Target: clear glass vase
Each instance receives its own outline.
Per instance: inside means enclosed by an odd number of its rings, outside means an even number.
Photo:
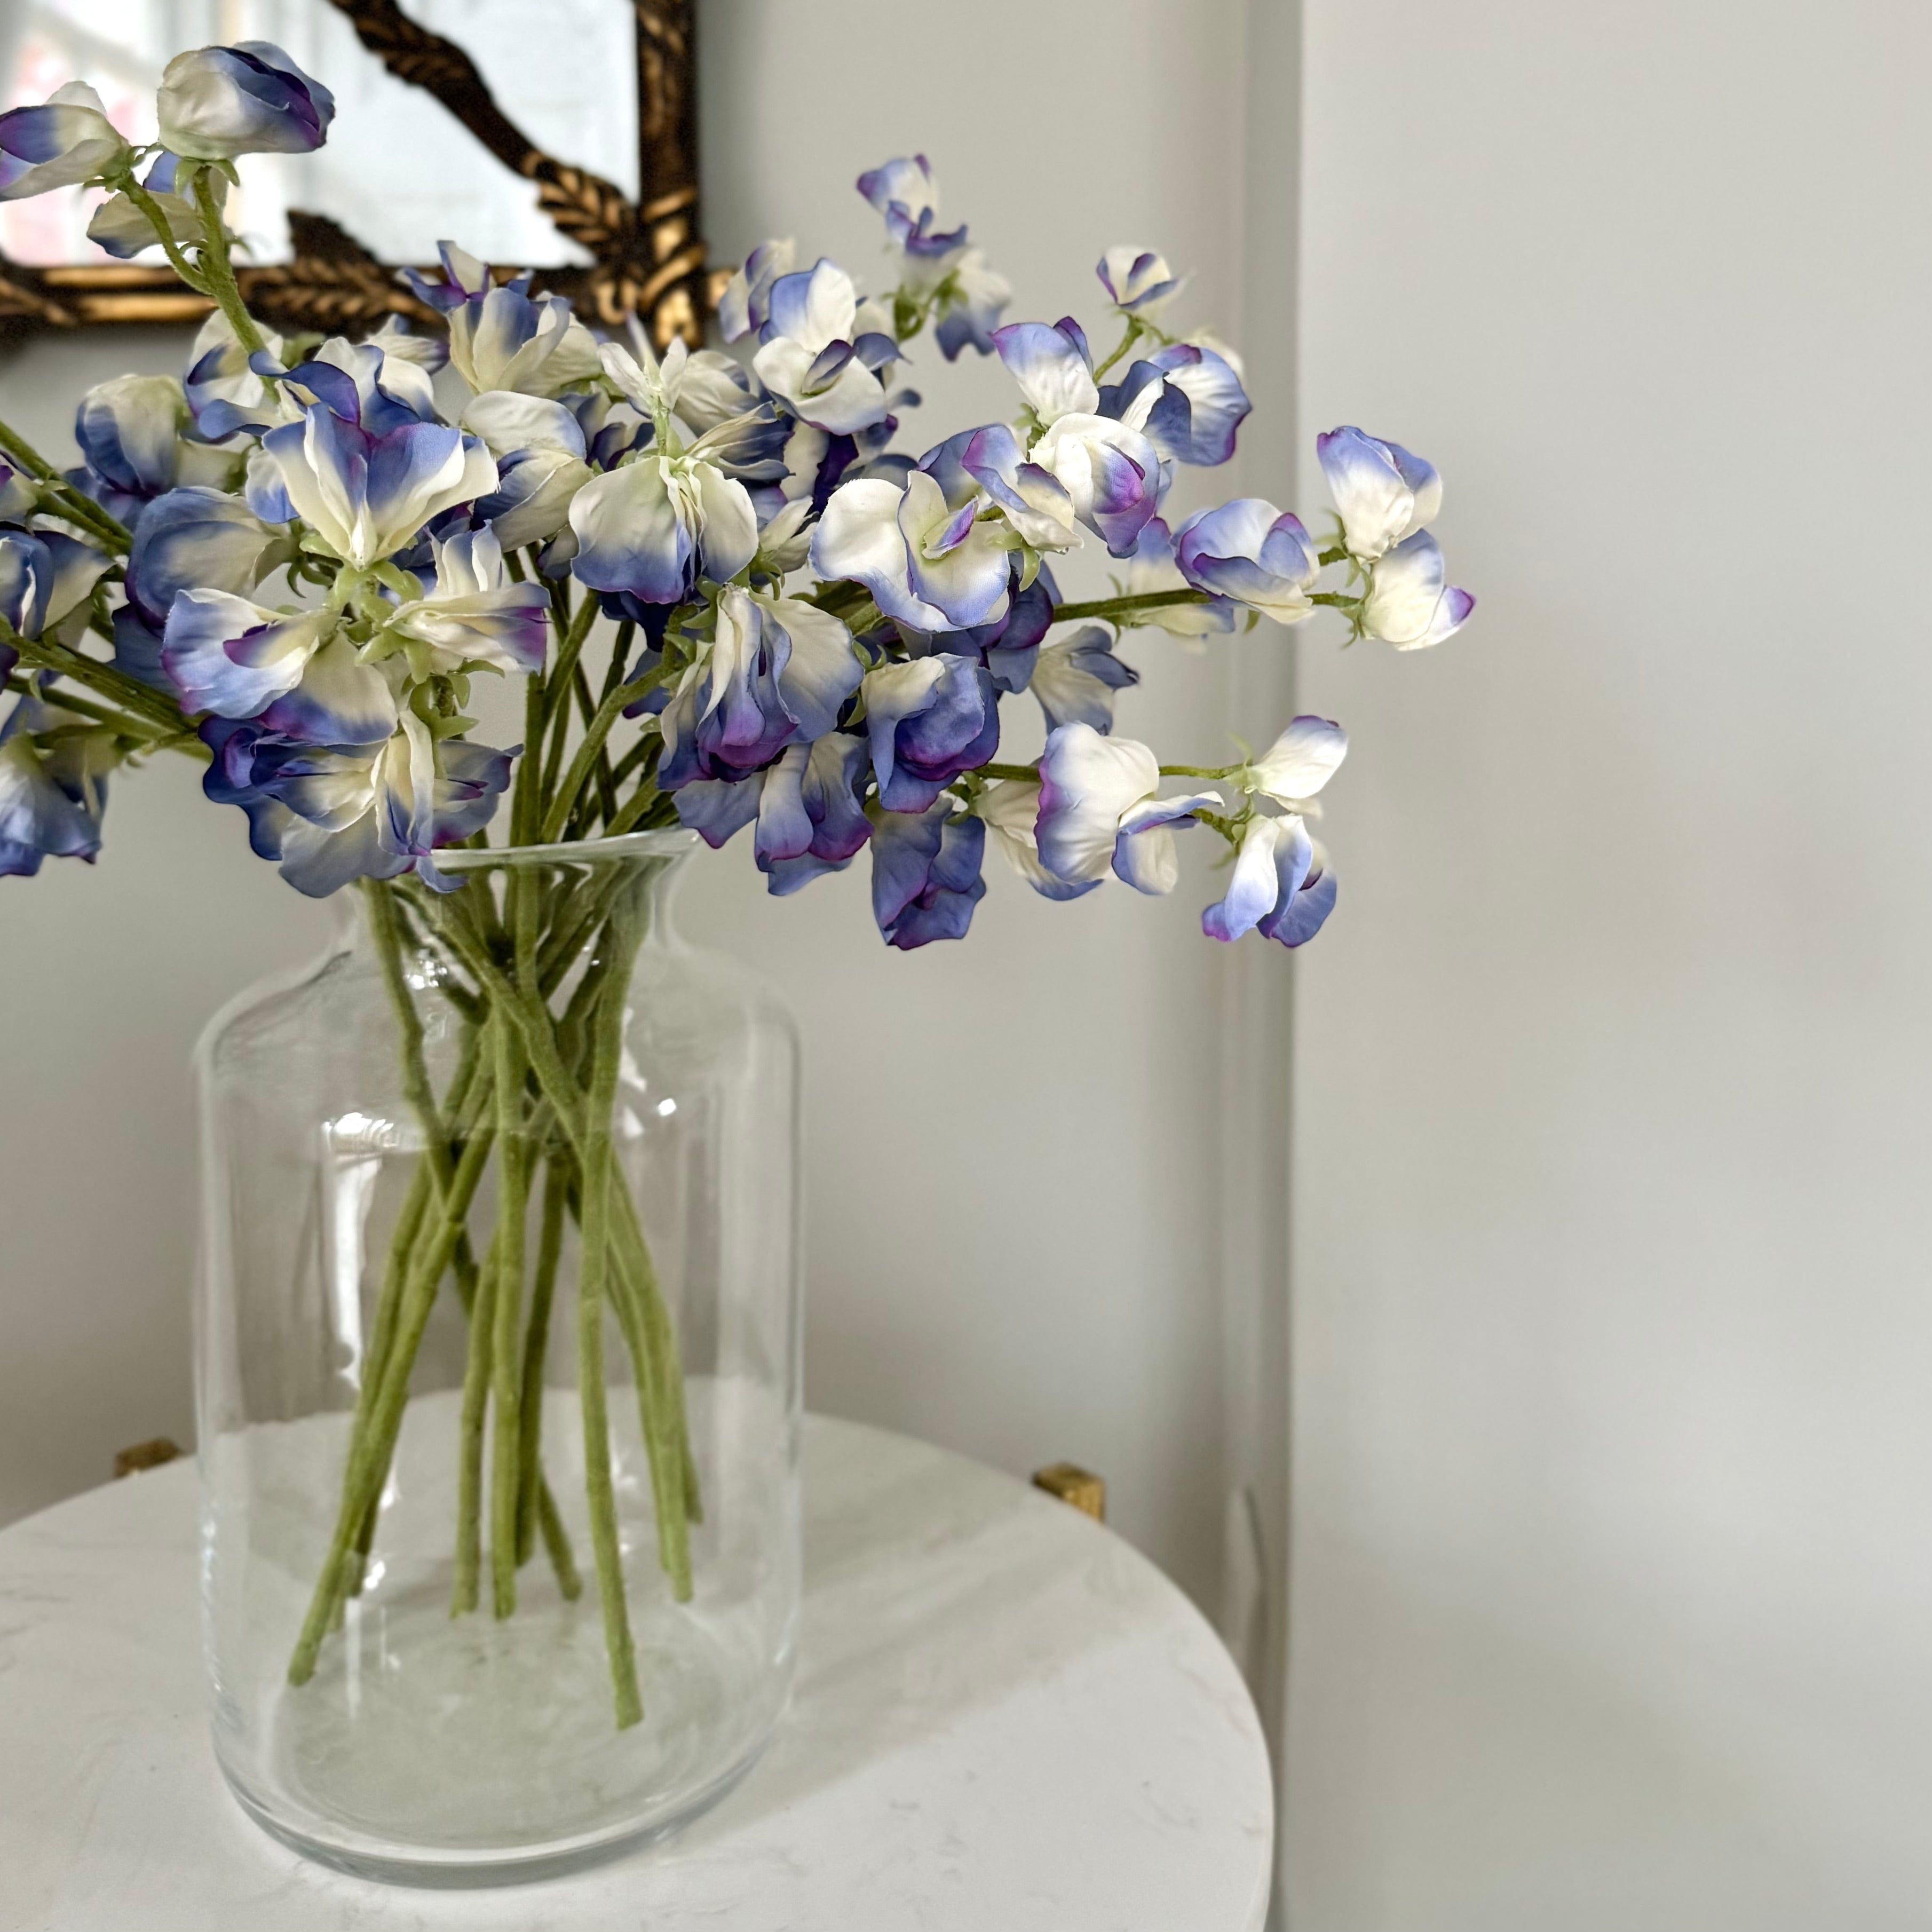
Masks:
[[[443,854],[451,892],[407,879],[349,892],[338,945],[311,970],[245,994],[213,1022],[200,1048],[203,1201],[197,1354],[206,1640],[218,1759],[242,1804],[280,1838],[344,1868],[415,1882],[475,1883],[564,1869],[673,1828],[727,1790],[767,1740],[789,1691],[800,1588],[800,1340],[795,1030],[773,995],[728,962],[686,949],[669,928],[667,896],[690,835],[649,832],[599,844]]]

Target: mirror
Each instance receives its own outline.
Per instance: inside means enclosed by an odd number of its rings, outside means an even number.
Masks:
[[[217,42],[272,39],[334,92],[338,111],[328,143],[315,154],[244,157],[229,218],[248,244],[244,292],[263,318],[286,328],[371,326],[389,310],[425,318],[394,272],[398,265],[428,262],[446,237],[491,262],[538,269],[539,284],[568,294],[607,322],[637,310],[659,340],[699,335],[710,295],[698,229],[691,0],[413,0],[406,15],[394,0],[7,0],[0,8],[0,109],[43,100],[69,78],[88,81],[130,139],[152,139],[153,96],[167,58],[180,49]],[[191,320],[207,305],[174,278],[156,250],[123,264],[86,238],[97,194],[74,190],[0,205],[0,322],[59,328],[93,321]]]

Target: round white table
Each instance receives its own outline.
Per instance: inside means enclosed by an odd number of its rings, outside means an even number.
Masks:
[[[206,1732],[196,1623],[194,1470],[182,1462],[93,1491],[0,1532],[0,1927],[6,1932],[1257,1932],[1265,1916],[1273,1834],[1270,1778],[1257,1717],[1232,1660],[1201,1615],[1150,1563],[1079,1512],[980,1465],[903,1437],[814,1416],[806,1424],[806,1601],[796,1702],[768,1754],[725,1801],[670,1841],[573,1877],[491,1891],[440,1892],[384,1888],[314,1866],[270,1839],[242,1816],[215,1771]]]

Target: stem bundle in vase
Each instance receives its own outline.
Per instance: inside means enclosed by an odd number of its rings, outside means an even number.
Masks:
[[[661,1565],[679,1600],[694,1591],[689,1530],[701,1510],[676,1337],[612,1135],[631,970],[651,904],[634,872],[544,861],[635,832],[683,826],[718,848],[743,832],[775,895],[870,856],[874,916],[896,949],[964,937],[981,896],[988,836],[1044,898],[1071,902],[1114,881],[1163,895],[1180,880],[1178,833],[1200,827],[1229,869],[1202,924],[1213,938],[1311,939],[1336,903],[1336,874],[1308,826],[1346,744],[1334,722],[1297,717],[1259,754],[1175,764],[1114,730],[1117,701],[1138,681],[1118,646],[1142,626],[1193,649],[1334,610],[1349,634],[1412,650],[1450,636],[1470,613],[1429,530],[1442,500],[1436,471],[1399,445],[1344,427],[1317,439],[1335,510],[1321,535],[1258,495],[1174,514],[1176,477],[1228,461],[1250,406],[1233,350],[1168,322],[1182,283],[1151,250],[1109,248],[1096,269],[1114,346],[1097,361],[1078,321],[1004,322],[1011,290],[959,228],[940,227],[936,182],[922,156],[890,160],[857,183],[884,222],[889,274],[881,292],[776,239],[753,250],[720,302],[718,346],[596,334],[565,302],[445,244],[440,269],[407,277],[446,334],[283,340],[244,310],[224,212],[238,155],[320,146],[334,101],[278,48],[256,42],[183,53],[166,70],[153,142],[129,144],[82,85],[0,117],[0,199],[92,184],[109,190],[89,232],[118,254],[156,246],[212,308],[184,380],[124,376],[89,391],[76,420],[82,463],[65,474],[0,424],[0,669],[16,700],[0,733],[0,872],[97,854],[110,776],[164,753],[201,760],[208,797],[244,809],[253,848],[305,894],[362,892],[401,1042],[402,1084],[423,1143],[383,1266],[329,1546],[288,1667],[302,1685],[364,1582],[421,1344],[440,1299],[453,1294],[466,1322],[452,1610],[508,1617],[539,1544],[566,1598],[579,1594],[579,1563],[544,1472],[543,1388],[556,1324],[574,1323],[590,1546],[620,1727],[642,1714],[623,1574],[604,1359],[614,1337],[633,1371]],[[908,364],[996,355],[1016,383],[1011,419],[967,427],[916,454],[898,447]],[[521,744],[502,752],[472,738],[472,682],[482,674],[523,680]],[[420,1009],[432,997],[458,1016],[458,1048],[439,1093]],[[1001,758],[1003,736],[1028,694],[1040,707],[1038,756]],[[1064,598],[1055,573],[1091,569],[1099,554],[1118,574]],[[470,1220],[487,1174],[495,1222],[478,1251]],[[574,1228],[575,1306],[556,1305]]]

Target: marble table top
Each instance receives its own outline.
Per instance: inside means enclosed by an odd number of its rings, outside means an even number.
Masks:
[[[484,1892],[436,1892],[387,1888],[325,1870],[271,1840],[240,1813],[215,1770],[206,1732],[196,1621],[194,1472],[182,1462],[95,1490],[0,1532],[0,1932],[1258,1932],[1265,1914],[1273,1833],[1270,1779],[1258,1720],[1236,1669],[1208,1624],[1161,1573],[1109,1531],[1008,1477],[909,1438],[814,1416],[806,1426],[806,1602],[796,1702],[768,1754],[728,1798],[670,1841],[571,1878]]]

